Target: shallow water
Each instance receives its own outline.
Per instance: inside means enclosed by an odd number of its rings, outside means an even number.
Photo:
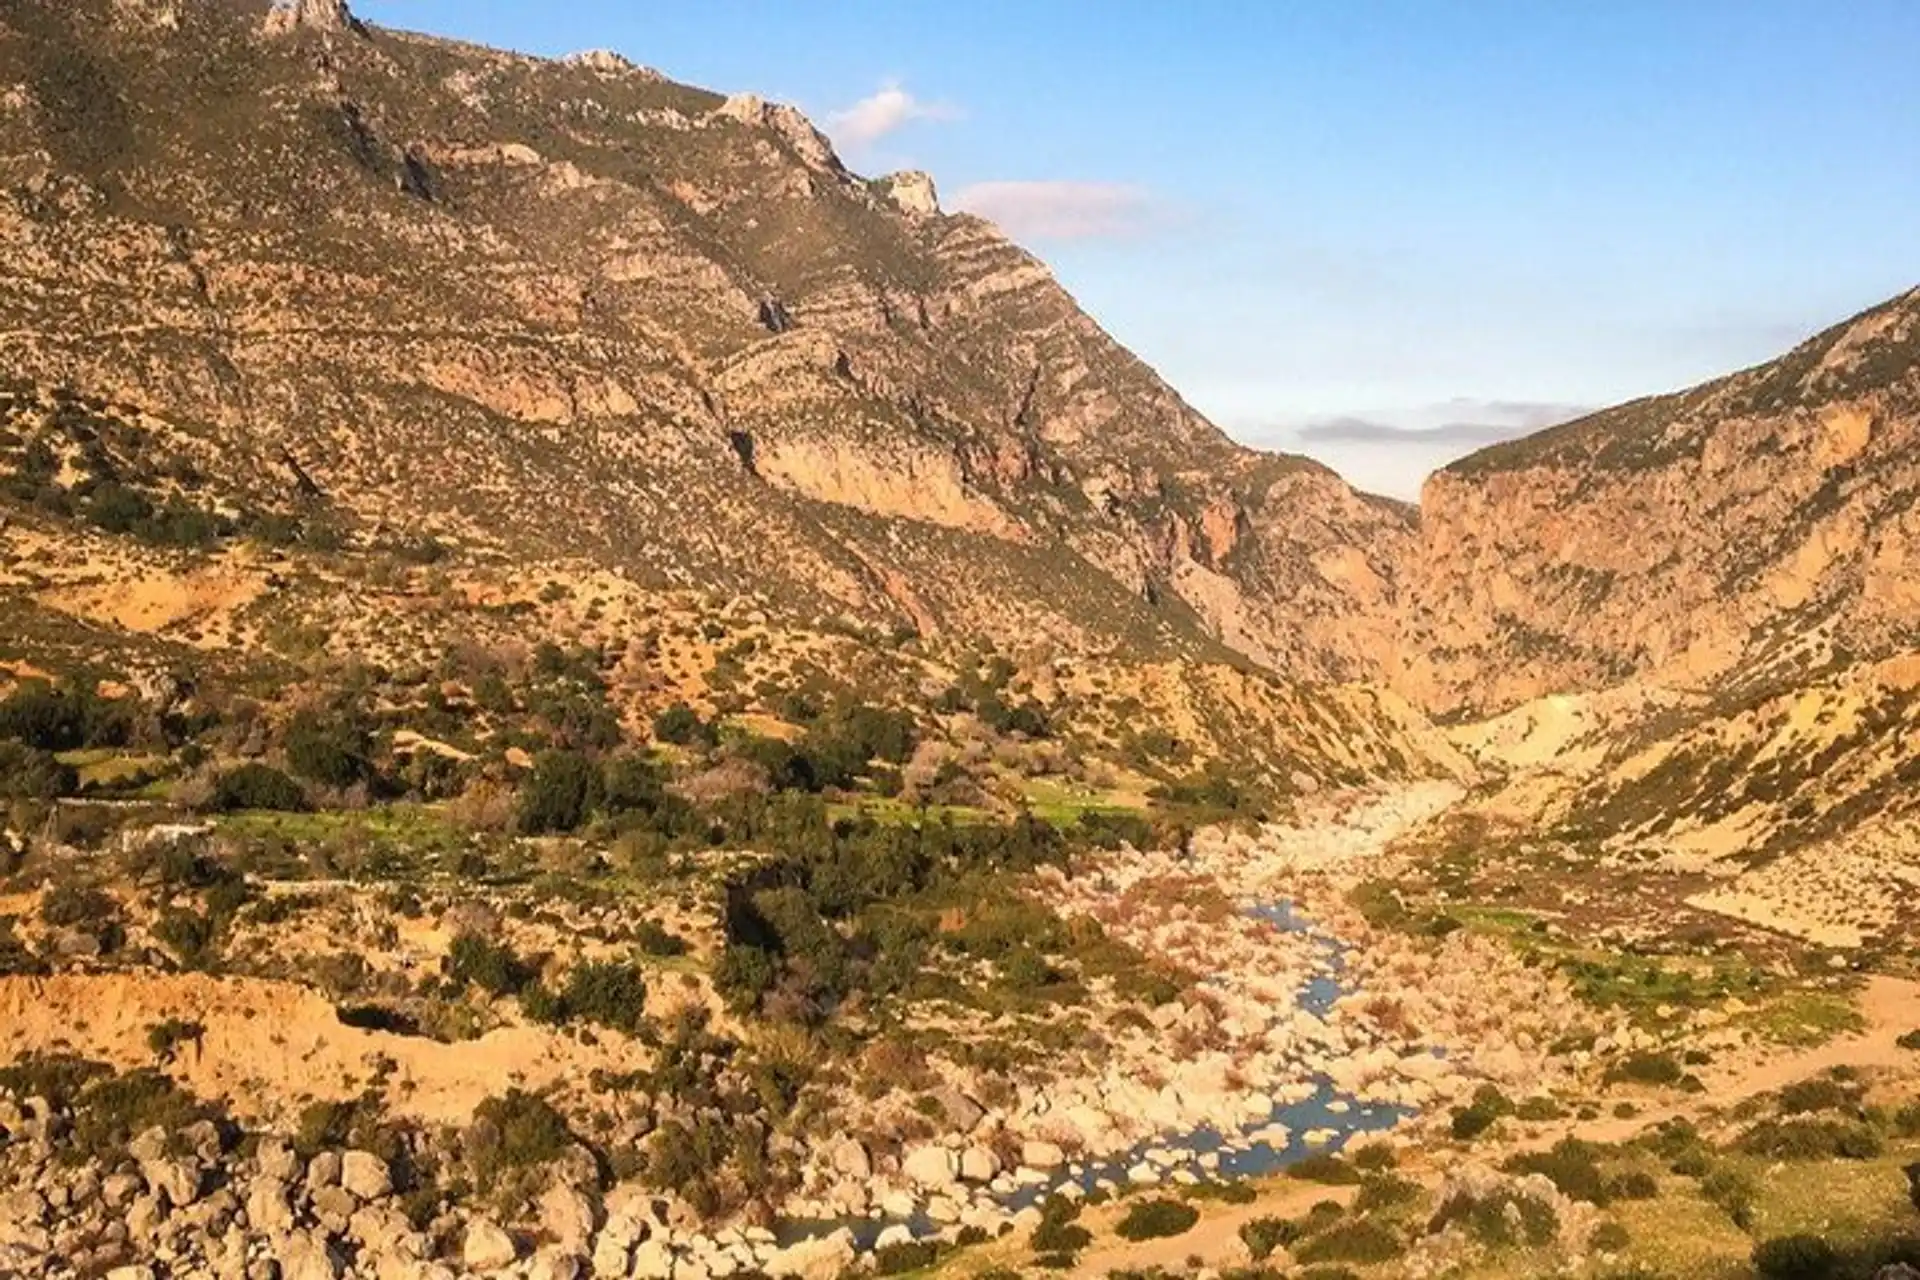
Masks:
[[[1207,1183],[1270,1175],[1315,1154],[1339,1151],[1357,1136],[1384,1131],[1414,1113],[1409,1107],[1368,1104],[1336,1091],[1327,1077],[1315,1077],[1316,1093],[1297,1102],[1278,1103],[1267,1118],[1224,1128],[1212,1126],[1155,1136],[1122,1153],[1090,1163],[1068,1165],[1044,1181],[992,1197],[1003,1209],[1018,1211],[1073,1183],[1090,1192],[1102,1186],[1126,1186],[1129,1170],[1144,1162],[1149,1151],[1168,1151],[1179,1157],[1178,1164],[1159,1168],[1163,1186],[1178,1188],[1171,1174],[1185,1168]],[[1282,931],[1306,935],[1322,949],[1320,964],[1296,994],[1296,1006],[1324,1018],[1339,999],[1351,992],[1344,985],[1346,946],[1295,911],[1292,902],[1284,900],[1252,908],[1250,914],[1266,920]],[[850,1227],[860,1248],[869,1248],[882,1229],[902,1220],[875,1216],[842,1220],[791,1220],[776,1229],[782,1245]],[[1283,1147],[1251,1136],[1275,1122],[1286,1126],[1287,1139]],[[917,1237],[933,1235],[941,1227],[923,1214],[904,1220]],[[1311,1130],[1326,1130],[1333,1135],[1328,1142],[1309,1146],[1304,1137]],[[1220,1159],[1216,1170],[1201,1169],[1198,1157],[1216,1152]],[[1346,1110],[1332,1109],[1344,1101]]]

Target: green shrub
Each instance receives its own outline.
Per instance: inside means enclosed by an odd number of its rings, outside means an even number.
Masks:
[[[898,1275],[931,1267],[939,1259],[940,1249],[937,1242],[926,1240],[890,1244],[875,1251],[874,1258],[874,1270],[877,1275],[886,1276]]]
[[[1683,1065],[1669,1052],[1637,1051],[1629,1055],[1609,1068],[1605,1078],[1610,1082],[1626,1082],[1665,1086],[1679,1085],[1686,1074]]]
[[[646,992],[643,972],[633,965],[611,960],[579,963],[569,973],[565,983],[542,1020],[558,1023],[586,1020],[629,1034],[636,1034],[643,1024]]]
[[[534,972],[506,943],[496,943],[477,933],[463,931],[453,939],[443,969],[451,979],[463,985],[473,984],[496,996],[516,994],[532,980]]]
[[[149,1027],[147,1044],[157,1057],[164,1061],[170,1061],[181,1044],[190,1043],[199,1044],[204,1034],[204,1026],[200,1022],[171,1018]]]
[[[1355,1211],[1360,1214],[1399,1207],[1416,1202],[1422,1193],[1421,1183],[1392,1173],[1378,1173],[1364,1177],[1354,1204]]]
[[[679,745],[712,744],[717,736],[712,726],[706,723],[693,708],[683,702],[666,708],[656,716],[653,723],[653,736],[659,741]]]
[[[543,1097],[512,1088],[503,1095],[484,1100],[474,1111],[475,1126],[470,1151],[483,1185],[487,1185],[500,1170],[543,1167],[558,1159],[574,1141],[564,1118]]]
[[[1552,1241],[1558,1230],[1558,1221],[1551,1206],[1535,1198],[1512,1191],[1501,1191],[1483,1196],[1457,1194],[1442,1205],[1429,1225],[1430,1232],[1439,1232],[1457,1223],[1476,1242],[1491,1248],[1517,1246],[1541,1247]]]
[[[517,816],[517,826],[522,833],[531,835],[572,832],[582,825],[603,800],[603,780],[598,766],[582,753],[566,750],[542,752],[522,789]]]
[[[77,928],[111,924],[119,918],[119,910],[114,900],[98,889],[64,882],[47,891],[40,904],[40,917],[43,923],[52,928]]]
[[[1352,1185],[1361,1182],[1361,1173],[1334,1153],[1317,1153],[1308,1156],[1288,1166],[1285,1171],[1289,1178],[1320,1183],[1327,1185]]]
[[[1896,1043],[1900,1048],[1915,1051],[1920,1051],[1920,1028],[1905,1033],[1897,1038]]]
[[[1814,1235],[1800,1234],[1767,1239],[1757,1244],[1753,1250],[1752,1259],[1755,1270],[1765,1280],[1824,1280],[1835,1273],[1838,1263],[1834,1249],[1823,1239]]]
[[[1710,1170],[1700,1181],[1701,1194],[1706,1200],[1722,1210],[1735,1225],[1745,1231],[1753,1225],[1757,1187],[1751,1178],[1737,1170],[1722,1167]]]
[[[1861,1160],[1874,1158],[1881,1154],[1883,1144],[1876,1133],[1864,1123],[1829,1119],[1796,1118],[1760,1122],[1741,1135],[1736,1145],[1746,1153],[1777,1160],[1800,1161],[1834,1158]]]
[[[1071,1257],[1087,1247],[1092,1241],[1091,1232],[1076,1223],[1081,1206],[1063,1196],[1051,1195],[1042,1205],[1042,1218],[1031,1234],[1030,1245],[1036,1254]]]
[[[1264,1261],[1278,1249],[1290,1247],[1303,1236],[1304,1231],[1300,1224],[1292,1220],[1274,1217],[1260,1217],[1244,1222],[1239,1229],[1239,1235],[1255,1262]]]
[[[1606,1191],[1608,1200],[1650,1200],[1659,1196],[1659,1183],[1653,1175],[1644,1171],[1636,1170],[1618,1176],[1608,1181]]]
[[[78,773],[50,752],[9,740],[0,740],[0,800],[30,800],[47,801],[70,795],[79,789]]]
[[[1499,1118],[1513,1114],[1513,1104],[1498,1088],[1490,1084],[1482,1084],[1468,1105],[1454,1110],[1450,1130],[1456,1140],[1471,1141],[1493,1126]]]
[[[346,716],[329,718],[314,710],[306,709],[295,714],[289,722],[282,742],[292,774],[326,786],[344,788],[372,779],[373,769],[367,757],[368,747],[367,735]]]
[[[1601,1253],[1617,1253],[1629,1246],[1631,1242],[1631,1235],[1623,1225],[1616,1221],[1609,1220],[1601,1223],[1596,1227],[1590,1239],[1591,1248]]]
[[[1404,1251],[1404,1243],[1398,1234],[1386,1224],[1374,1219],[1357,1219],[1334,1225],[1303,1241],[1293,1250],[1295,1257],[1303,1263],[1334,1262],[1350,1262],[1362,1264],[1384,1263],[1399,1257]]]
[[[1198,1222],[1199,1212],[1190,1205],[1170,1200],[1140,1200],[1129,1205],[1126,1213],[1113,1229],[1121,1238],[1131,1241],[1177,1236],[1189,1231]]]
[[[281,771],[254,761],[224,772],[215,780],[211,808],[221,812],[253,811],[303,812],[309,807],[306,795],[295,781]]]
[[[1781,1090],[1779,1097],[1779,1109],[1783,1115],[1796,1115],[1840,1109],[1851,1105],[1856,1100],[1856,1093],[1838,1081],[1826,1078],[1817,1078],[1794,1083]]]
[[[683,956],[688,952],[688,944],[684,939],[666,929],[654,920],[645,920],[635,929],[635,944],[643,955],[659,958]]]
[[[1355,1168],[1365,1171],[1374,1172],[1394,1169],[1398,1163],[1397,1153],[1391,1142],[1375,1141],[1350,1150],[1345,1154]]]
[[[1519,1174],[1544,1174],[1567,1198],[1605,1205],[1608,1199],[1605,1182],[1597,1162],[1597,1150],[1590,1145],[1573,1138],[1565,1138],[1548,1151],[1524,1153],[1510,1158],[1502,1166],[1507,1172]]]

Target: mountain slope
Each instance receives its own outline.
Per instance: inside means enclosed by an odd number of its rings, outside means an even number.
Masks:
[[[924,179],[860,180],[796,111],[684,87],[605,55],[554,63],[366,27],[326,2],[268,15],[257,5],[31,0],[0,13],[1,102],[0,373],[130,406],[213,455],[254,504],[290,513],[320,492],[346,529],[436,539],[503,560],[565,551],[657,583],[747,594],[799,621],[848,616],[883,626],[1172,654],[1214,652],[1212,639],[1299,676],[1359,675],[1386,636],[1394,570],[1413,525],[1409,510],[1356,494],[1317,464],[1236,447],[1079,310],[1043,266],[976,219],[939,214]]]
[[[1433,477],[1424,493],[1420,548],[1404,580],[1408,595],[1395,683],[1440,715],[1465,717],[1501,711],[1541,694],[1592,690],[1634,679],[1679,686],[1752,688],[1803,680],[1809,672],[1914,646],[1920,628],[1920,291],[1908,293],[1815,337],[1781,359],[1683,393],[1639,401],[1464,459]]]

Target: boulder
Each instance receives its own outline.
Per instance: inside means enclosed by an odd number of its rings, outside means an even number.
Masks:
[[[370,1201],[383,1198],[392,1193],[393,1185],[391,1173],[385,1161],[370,1152],[351,1150],[342,1155],[340,1177],[342,1186],[360,1201]]]
[[[945,1188],[955,1183],[958,1167],[954,1152],[943,1147],[927,1145],[911,1149],[902,1160],[902,1173],[917,1185],[929,1188]]]
[[[959,1167],[960,1177],[968,1183],[988,1183],[1000,1172],[1001,1163],[997,1155],[985,1146],[968,1147],[961,1155]]]
[[[872,1162],[866,1147],[857,1140],[847,1139],[837,1145],[831,1155],[831,1163],[835,1172],[849,1178],[864,1180],[872,1176]]]
[[[562,1247],[549,1247],[537,1253],[530,1264],[528,1274],[529,1280],[580,1280],[586,1271],[578,1255]]]
[[[310,1189],[333,1186],[339,1182],[343,1162],[338,1152],[330,1151],[323,1151],[312,1158],[307,1165],[306,1180]]]
[[[248,1187],[245,1204],[245,1210],[249,1226],[258,1234],[277,1235],[293,1227],[294,1217],[290,1202],[289,1189],[285,1182],[273,1177],[263,1175],[254,1178]]]
[[[650,1238],[638,1245],[632,1252],[629,1275],[635,1280],[668,1280],[674,1273],[673,1256],[665,1242],[657,1238]]]
[[[1022,1144],[1021,1163],[1027,1167],[1043,1170],[1052,1170],[1065,1163],[1065,1154],[1062,1148],[1055,1143],[1039,1140],[1030,1140]]]
[[[338,1280],[344,1270],[344,1262],[323,1235],[306,1232],[292,1232],[280,1238],[275,1251],[275,1258],[279,1266],[279,1280]]]
[[[843,1227],[826,1236],[802,1241],[773,1253],[764,1267],[765,1273],[776,1280],[791,1276],[797,1280],[833,1280],[851,1267],[857,1255],[853,1234],[850,1229]]]
[[[499,1270],[511,1265],[518,1258],[518,1250],[512,1237],[499,1226],[483,1218],[474,1218],[468,1224],[462,1251],[462,1261],[469,1270],[483,1273]]]
[[[164,1196],[169,1206],[179,1208],[191,1205],[199,1198],[202,1182],[202,1174],[197,1161],[183,1158],[174,1159],[162,1158],[145,1162],[141,1166],[142,1175],[150,1189],[157,1194]]]
[[[593,1201],[584,1193],[571,1187],[556,1185],[548,1190],[540,1199],[538,1207],[540,1227],[565,1250],[575,1253],[584,1253],[592,1240],[596,1224],[596,1213]]]

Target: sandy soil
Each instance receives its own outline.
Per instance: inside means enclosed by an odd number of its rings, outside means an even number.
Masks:
[[[513,1086],[537,1090],[563,1081],[583,1082],[596,1067],[622,1073],[646,1066],[647,1051],[618,1037],[584,1043],[539,1027],[503,1027],[471,1042],[454,1044],[345,1027],[326,998],[289,983],[188,974],[143,976],[109,975],[0,978],[0,1062],[28,1052],[65,1050],[128,1069],[155,1064],[146,1036],[153,1025],[171,1018],[200,1022],[205,1029],[199,1047],[183,1046],[169,1072],[202,1097],[225,1097],[242,1118],[270,1118],[291,1099],[342,1099],[355,1096],[385,1068],[391,1112],[430,1123],[465,1123],[478,1103]]]

